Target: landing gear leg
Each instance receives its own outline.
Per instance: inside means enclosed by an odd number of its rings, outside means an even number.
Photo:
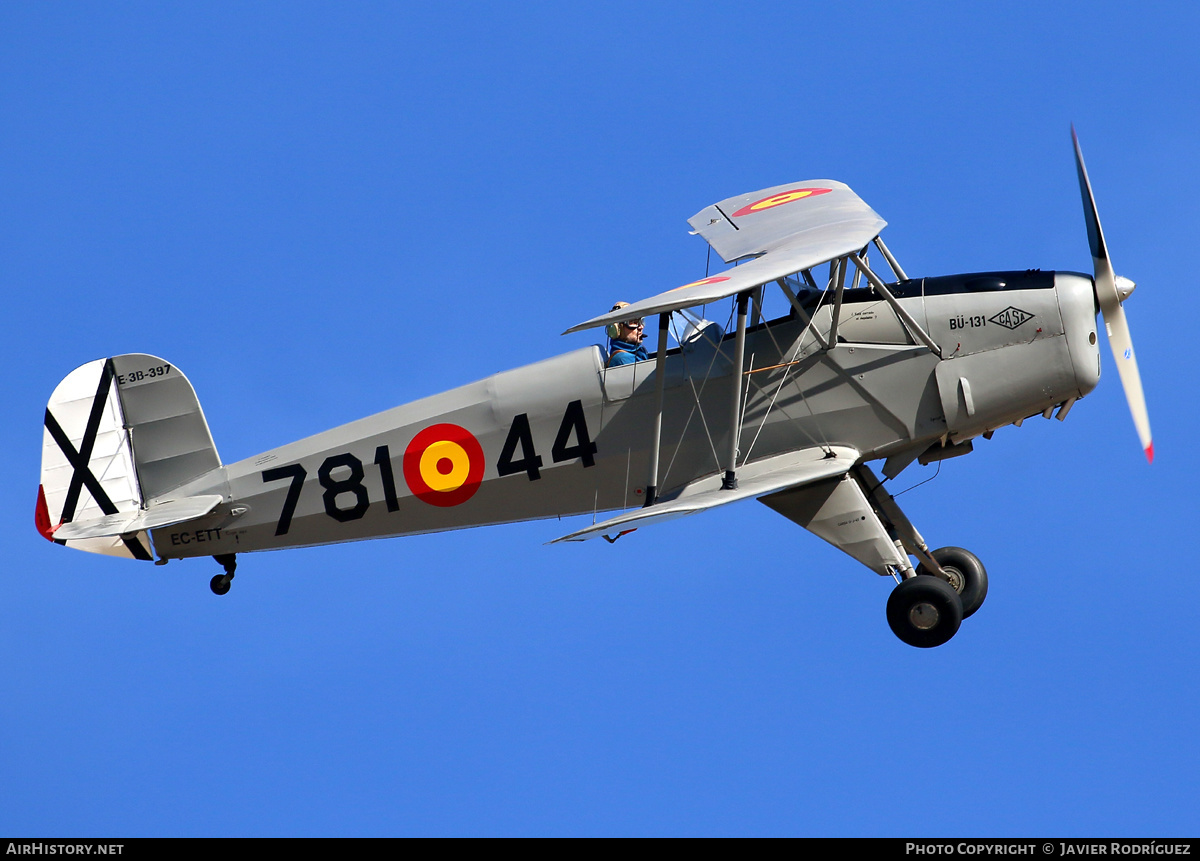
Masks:
[[[215,561],[222,565],[225,573],[216,575],[210,581],[210,588],[215,595],[224,595],[229,592],[236,567],[236,554],[221,554],[213,557]]]
[[[983,603],[988,588],[986,571],[978,558],[962,548],[948,547],[930,552],[925,541],[875,475],[864,463],[854,467],[853,474],[869,499],[875,512],[897,540],[902,552],[917,557],[919,565],[915,572],[901,572],[904,578],[889,597],[887,613],[889,624],[899,638],[910,645],[925,647],[940,645],[952,637],[963,619],[974,613]],[[943,589],[930,585],[930,580],[949,588]],[[946,591],[954,593],[954,601],[948,601]]]

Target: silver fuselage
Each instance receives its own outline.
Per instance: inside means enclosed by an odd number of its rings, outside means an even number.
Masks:
[[[229,501],[207,518],[152,531],[155,550],[163,558],[201,556],[401,535],[641,506],[645,500],[656,406],[655,361],[606,369],[603,349],[593,346],[510,371],[381,413],[214,470],[172,493],[181,496],[220,493]],[[1092,279],[1076,273],[1028,271],[983,273],[904,281],[889,286],[905,309],[941,348],[943,358],[914,341],[889,306],[868,289],[846,290],[834,346],[827,346],[832,310],[814,294],[804,299],[811,324],[797,313],[747,329],[744,374],[746,393],[738,442],[740,464],[815,445],[848,445],[869,460],[960,442],[1087,395],[1100,378]],[[731,435],[733,335],[714,343],[699,342],[669,351],[665,360],[659,496],[667,498],[689,483],[722,470]],[[422,481],[415,442],[448,425],[466,432],[478,443],[478,453],[468,444],[473,491],[462,500],[434,504],[413,488]]]

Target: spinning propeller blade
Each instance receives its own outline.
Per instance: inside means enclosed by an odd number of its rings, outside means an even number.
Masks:
[[[1147,409],[1130,333],[1121,303],[1133,290],[1133,282],[1115,275],[1108,254],[1097,212],[1094,197],[1075,130],[1072,124],[1072,135],[1077,170],[1094,270],[1094,292],[1105,324],[1109,342],[1139,439],[1149,461],[1153,461],[1153,444]]]

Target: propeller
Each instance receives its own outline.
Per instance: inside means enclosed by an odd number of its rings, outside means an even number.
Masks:
[[[1129,279],[1115,275],[1107,250],[1098,215],[1092,190],[1075,130],[1073,124],[1071,129],[1077,170],[1094,270],[1094,293],[1105,324],[1109,342],[1131,414],[1142,446],[1148,460],[1152,463],[1154,452],[1148,414],[1131,338],[1122,303],[1133,291],[1136,285]]]

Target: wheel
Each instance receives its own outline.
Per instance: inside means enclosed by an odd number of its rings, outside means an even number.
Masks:
[[[919,575],[904,580],[892,591],[887,603],[887,617],[889,625],[898,638],[907,644],[921,648],[937,647],[951,639],[957,631],[963,618],[962,604],[957,592],[945,581],[930,575]]]
[[[217,574],[210,581],[210,588],[215,595],[224,595],[229,592],[231,585],[231,578],[225,574]]]
[[[950,578],[950,584],[960,596],[963,607],[963,619],[967,618],[977,611],[984,601],[988,591],[988,582],[986,570],[981,561],[972,553],[960,547],[944,547],[930,553]],[[917,574],[928,575],[933,573],[921,565],[917,569]]]

